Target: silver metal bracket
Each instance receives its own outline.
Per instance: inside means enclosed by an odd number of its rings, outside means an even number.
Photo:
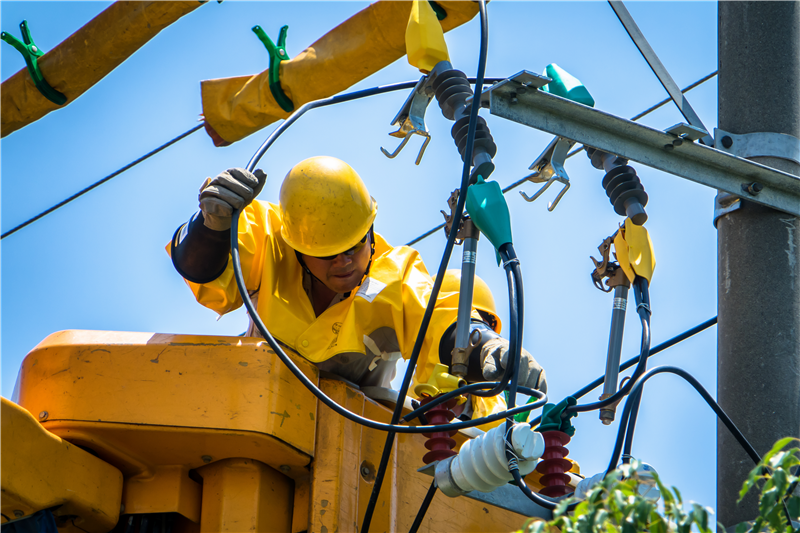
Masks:
[[[540,91],[527,91],[521,94],[514,90],[513,84],[497,84],[487,89],[492,114],[610,153],[736,196],[743,196],[743,187],[752,189],[754,193],[746,193],[749,200],[800,217],[800,177],[730,154],[725,151],[692,142],[683,142],[678,146],[674,145],[675,135],[628,120]],[[756,183],[761,189],[752,188]],[[665,149],[668,144],[673,149]]]
[[[737,135],[715,128],[714,132],[716,149],[725,151],[733,155],[744,158],[761,157],[773,157],[788,160],[800,165],[800,140],[792,135],[770,132],[760,132]]]
[[[706,130],[684,123],[679,123],[665,130],[666,132],[675,136],[680,139],[684,139],[693,142],[708,136],[708,132]]]
[[[535,183],[546,183],[532,196],[528,196],[525,192],[519,191],[523,198],[528,202],[532,202],[539,198],[550,186],[555,181],[561,182],[564,186],[553,201],[548,204],[548,211],[553,211],[570,186],[569,178],[563,166],[569,151],[575,143],[562,137],[557,137],[550,142],[545,151],[528,167],[535,172],[524,178]]]
[[[525,70],[523,70],[506,79],[483,90],[480,100],[482,108],[490,108],[490,91],[506,86],[515,93],[523,94],[530,90],[536,90],[544,86],[553,81],[551,78]],[[471,102],[472,98],[467,98],[467,105]]]
[[[511,511],[525,516],[542,518],[548,520],[552,519],[552,511],[544,508],[538,505],[529,499],[522,493],[518,487],[508,484],[496,489],[492,492],[484,493],[477,491],[473,491],[463,494],[463,496],[477,501],[486,504]],[[418,472],[434,477],[438,465],[446,461],[436,461],[419,469]]]
[[[717,226],[717,222],[719,218],[742,207],[741,206],[741,198],[735,195],[725,192],[719,191],[715,197],[714,202],[714,206],[713,223],[716,228]]]
[[[434,94],[428,84],[428,76],[423,76],[409,95],[403,106],[391,123],[399,127],[397,131],[390,133],[391,136],[403,139],[399,146],[391,153],[381,146],[382,153],[389,158],[395,158],[408,142],[413,134],[426,137],[414,164],[419,165],[431,138],[424,121],[425,112]]]

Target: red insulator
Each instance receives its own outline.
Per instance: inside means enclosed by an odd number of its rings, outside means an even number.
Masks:
[[[447,432],[436,432],[428,434],[422,434],[429,438],[425,443],[425,447],[430,451],[423,456],[423,460],[426,465],[438,460],[442,460],[458,454],[453,449],[456,445],[456,441],[450,438],[458,432],[454,430]],[[457,405],[458,399],[454,398],[442,404],[437,405],[424,413],[429,425],[436,425],[447,424],[455,418],[452,408]],[[420,405],[425,405],[434,399],[434,397],[424,397],[420,399]]]
[[[560,431],[546,431],[541,433],[545,441],[545,450],[535,470],[542,474],[539,482],[545,487],[538,492],[546,496],[553,497],[564,496],[572,491],[568,485],[570,478],[566,473],[571,469],[572,463],[564,458],[570,453],[564,446],[570,441],[570,436]]]

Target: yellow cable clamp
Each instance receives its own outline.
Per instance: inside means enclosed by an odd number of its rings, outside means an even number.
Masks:
[[[410,64],[424,73],[430,72],[436,64],[442,61],[449,61],[449,56],[443,30],[434,10],[427,0],[413,0],[405,37],[407,56]]]
[[[646,229],[633,223],[630,218],[627,218],[614,238],[615,254],[620,265],[630,282],[632,283],[637,275],[651,281],[656,262],[652,242]]]
[[[416,385],[414,389],[415,394],[419,397],[427,396],[434,397],[441,394],[450,392],[467,384],[465,380],[456,376],[449,374],[447,366],[442,364],[436,364],[431,376],[426,383]],[[460,406],[466,399],[460,395],[458,402]]]

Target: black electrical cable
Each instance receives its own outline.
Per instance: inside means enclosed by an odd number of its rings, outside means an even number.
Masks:
[[[650,357],[679,343],[688,338],[709,328],[717,323],[717,317],[714,317],[662,343],[651,349],[649,353]],[[604,383],[605,376],[604,375],[588,384],[571,395],[572,397],[579,399]],[[620,365],[620,373],[639,362],[639,354]]]
[[[615,445],[609,465],[606,471],[606,476],[615,469],[620,460],[623,447],[623,433],[627,439],[628,433],[624,428],[624,423],[630,424],[630,418],[632,414],[634,404],[638,403],[645,383],[654,376],[663,373],[669,373],[679,376],[689,383],[701,396],[712,409],[720,420],[728,429],[756,465],[761,462],[761,457],[730,418],[697,379],[681,368],[670,366],[661,366],[650,370],[638,377],[631,389],[630,394],[625,404]],[[785,501],[783,501],[783,509],[788,522],[792,524],[792,519]]]
[[[424,338],[452,251],[459,228],[469,186],[470,170],[477,126],[479,105],[471,105],[465,151],[463,159],[462,177],[459,196],[453,216],[452,225],[426,310],[417,337],[399,393],[397,403],[391,419],[392,424],[397,424],[402,416],[402,409],[404,401]],[[384,448],[370,497],[360,529],[360,533],[368,533],[370,525],[394,442],[394,434],[389,432]],[[481,30],[479,59],[473,98],[473,102],[478,102],[482,91],[488,47],[488,21],[485,0],[479,0],[479,7]]]
[[[408,533],[416,533],[421,525],[425,515],[434,497],[437,490],[437,486],[435,478],[434,478],[425,496],[420,508]]]
[[[347,419],[370,428],[388,432],[409,433],[425,433],[433,431],[450,431],[472,427],[495,421],[514,414],[529,411],[541,405],[540,401],[533,407],[497,413],[479,419],[436,426],[417,426],[411,427],[380,423],[364,418],[343,408],[327,396],[300,371],[267,330],[254,307],[244,284],[239,256],[237,227],[241,210],[233,213],[231,232],[231,251],[234,274],[245,307],[262,335],[281,360],[309,391],[327,406]],[[247,170],[253,171],[263,155],[286,130],[307,111],[319,107],[341,103],[382,93],[414,87],[417,82],[411,81],[371,88],[307,103],[300,107],[269,136],[248,163]],[[440,270],[434,285],[434,289],[438,294],[437,283],[440,288],[443,270],[440,264]],[[435,301],[432,292],[431,301]],[[476,84],[476,91],[480,90]]]
[[[639,410],[641,397],[641,392],[632,401],[631,413],[628,419],[625,442],[623,449],[623,459],[625,463],[629,462],[634,432]],[[649,293],[645,282],[643,288],[635,293],[637,307],[637,311],[642,321],[647,323],[649,332],[651,310],[650,309]],[[650,336],[648,333],[647,337],[642,339],[641,354],[647,353],[647,357],[642,357],[639,364],[630,381],[635,380],[643,372],[646,367],[646,360],[649,356],[650,342]]]
[[[92,190],[120,174],[170,146],[202,128],[204,124],[200,124],[187,131],[141,157],[109,175],[96,182],[55,205],[22,223],[10,230],[0,235],[0,240],[5,238],[32,223]]]
[[[498,251],[506,271],[509,290],[509,315],[510,319],[509,348],[506,365],[505,374],[512,372],[510,384],[508,389],[507,408],[515,408],[519,373],[518,368],[521,358],[523,311],[523,305],[522,282],[518,259],[512,243],[508,243],[501,246]],[[506,424],[513,424],[510,418]]]
[[[402,418],[402,420],[407,422],[423,416],[430,409],[460,395],[469,394],[476,396],[480,396],[480,391],[494,389],[501,382],[476,382],[437,397],[424,405],[417,408]],[[537,398],[536,406],[529,410],[537,409],[547,403],[547,396],[539,390],[518,386],[518,392]],[[506,416],[510,416],[513,412],[518,410],[518,406],[503,413]]]

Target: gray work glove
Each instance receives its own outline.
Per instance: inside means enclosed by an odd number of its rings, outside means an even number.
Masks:
[[[233,212],[246,206],[259,194],[266,181],[266,175],[262,170],[258,169],[253,173],[241,168],[233,168],[221,173],[213,179],[207,178],[200,190],[199,199],[200,208],[203,214],[205,226],[213,230],[220,231],[230,230]]]
[[[505,369],[509,354],[509,341],[502,338],[493,338],[486,341],[481,348],[480,360],[483,377],[488,380],[496,381],[501,379]],[[547,386],[545,372],[531,354],[522,348],[520,358],[518,384],[530,388],[539,390],[545,393],[547,392]]]

